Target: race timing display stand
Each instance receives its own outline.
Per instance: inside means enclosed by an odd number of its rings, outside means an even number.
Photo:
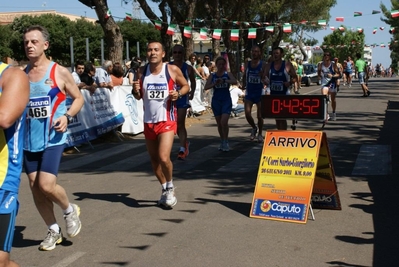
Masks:
[[[333,165],[328,145],[326,133],[319,131],[303,131],[271,130],[266,133],[262,151],[250,214],[249,217],[299,223],[307,223],[309,209],[316,208],[341,210],[341,206],[335,178]],[[264,95],[262,99],[262,117],[280,119],[310,119],[325,120],[327,111],[327,105],[325,95]]]

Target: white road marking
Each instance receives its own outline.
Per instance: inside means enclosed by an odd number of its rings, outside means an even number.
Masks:
[[[65,258],[61,261],[52,267],[66,267],[68,266],[77,260],[85,254],[87,254],[84,252],[77,252]]]

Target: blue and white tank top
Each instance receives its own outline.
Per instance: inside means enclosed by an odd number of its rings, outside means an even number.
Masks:
[[[290,76],[286,70],[285,63],[285,61],[282,61],[280,69],[276,70],[274,66],[274,62],[271,63],[270,72],[269,70],[270,90],[270,94],[273,95],[284,95],[288,94],[289,90],[289,88],[285,86],[284,87],[284,82],[288,82],[290,80]]]
[[[20,118],[16,121],[15,121],[13,125],[7,129],[0,129],[0,189],[18,193],[20,182],[20,177],[22,169],[23,153],[23,142],[25,126],[26,113],[24,112]],[[8,66],[7,64],[0,62],[0,78],[1,80],[2,73]],[[2,89],[0,86],[0,98],[2,93]]]
[[[57,64],[54,62],[50,62],[47,72],[41,80],[37,82],[30,82],[30,100],[27,107],[27,128],[24,149],[31,152],[37,152],[42,151],[48,147],[65,144],[67,133],[57,132],[53,126],[53,121],[66,113],[66,96],[59,88],[55,79],[55,71]],[[30,67],[28,64],[26,71],[28,74]]]
[[[141,93],[143,101],[144,113],[144,123],[156,123],[166,121],[177,121],[177,111],[176,104],[169,96],[169,92],[175,90],[175,81],[171,77],[166,63],[163,64],[161,72],[155,75],[151,73],[148,63],[145,68],[144,73],[141,80]]]
[[[251,68],[251,62],[248,62],[248,65],[246,71],[246,94],[250,94],[257,93],[261,94],[262,92],[263,87],[262,76],[262,62],[261,60],[255,68]]]

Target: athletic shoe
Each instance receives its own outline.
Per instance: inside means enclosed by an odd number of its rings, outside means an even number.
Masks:
[[[73,208],[73,211],[68,214],[64,215],[64,218],[66,222],[66,231],[68,236],[71,237],[75,237],[80,232],[81,228],[81,222],[79,218],[80,212],[80,208],[78,205],[70,203]]]
[[[60,229],[59,233],[58,233],[51,229],[49,229],[46,236],[44,240],[40,243],[39,250],[48,251],[53,250],[56,246],[56,245],[61,243],[63,241],[63,237]]]
[[[327,117],[325,121],[326,121],[330,120],[330,116],[331,115],[327,114]]]
[[[350,89],[351,87],[351,82],[349,85]]]
[[[330,120],[335,121],[336,121],[336,113],[332,113]]]
[[[250,140],[254,140],[256,136],[257,130],[258,130],[256,126],[255,128],[252,128],[251,131]]]
[[[223,149],[224,141],[221,141],[220,145],[218,149],[220,151],[224,150]]]
[[[173,188],[168,188],[166,189],[166,193],[165,206],[168,207],[172,207],[176,205],[177,203],[177,198],[175,196],[174,188],[172,187]]]
[[[296,93],[294,94],[300,94],[299,90],[298,90],[294,92]]]
[[[222,151],[227,152],[230,150],[228,141],[225,141],[223,144]]]
[[[370,96],[371,93],[370,90],[367,90],[367,96]]]
[[[158,205],[166,206],[167,190],[163,189],[162,192],[160,199],[158,202]]]
[[[179,151],[178,154],[177,159],[182,160],[184,160],[186,156],[184,151]]]
[[[189,154],[189,150],[190,142],[188,141],[186,141],[185,146],[185,156],[187,157]]]
[[[263,143],[264,140],[262,135],[258,135],[257,139],[258,143]]]

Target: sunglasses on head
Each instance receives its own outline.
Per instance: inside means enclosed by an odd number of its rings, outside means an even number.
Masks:
[[[173,51],[173,54],[182,54],[182,51]]]

